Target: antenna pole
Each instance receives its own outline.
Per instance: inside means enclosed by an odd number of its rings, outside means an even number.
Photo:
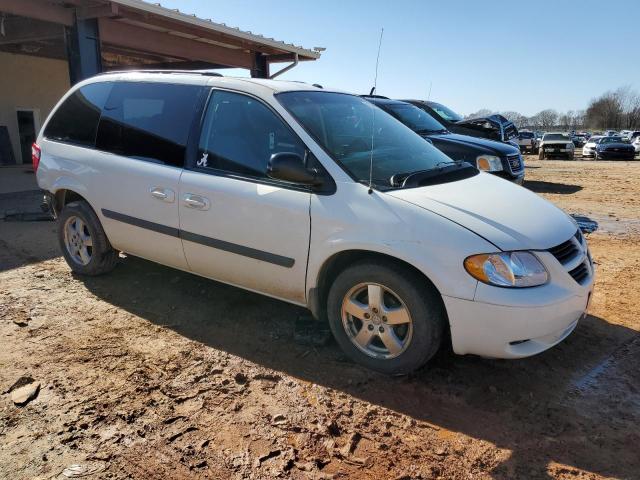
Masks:
[[[428,102],[430,99],[430,98],[432,87],[432,80],[430,83],[428,95],[427,100]]]
[[[369,184],[368,193],[371,194],[373,193],[372,183],[373,171],[373,154],[374,148],[375,126],[375,111],[377,107],[374,105],[372,105],[372,123],[371,144],[370,159],[369,180]],[[385,28],[381,28],[377,56],[376,61],[374,81],[374,85],[372,89],[372,93],[376,91],[378,74],[378,69],[381,46],[384,29]]]

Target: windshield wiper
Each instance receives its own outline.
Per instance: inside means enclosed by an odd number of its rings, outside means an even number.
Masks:
[[[419,135],[438,134],[450,133],[445,129],[418,129],[420,130],[415,130]]]
[[[433,168],[406,173],[394,174],[389,181],[392,186],[396,188],[407,188],[430,185],[438,183],[445,183],[471,177],[478,173],[477,169],[467,162],[461,161],[452,162],[448,161],[440,161]]]

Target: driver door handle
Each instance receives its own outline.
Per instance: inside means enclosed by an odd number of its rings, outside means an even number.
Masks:
[[[186,207],[194,209],[204,210],[208,210],[210,207],[210,201],[205,197],[194,194],[188,193],[183,195],[183,203]]]

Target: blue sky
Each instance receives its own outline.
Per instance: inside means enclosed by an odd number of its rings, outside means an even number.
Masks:
[[[465,114],[484,108],[501,111],[516,110],[528,116],[546,108],[554,108],[559,111],[584,109],[591,98],[626,84],[640,92],[640,0],[573,1],[565,0],[524,2],[496,0],[425,1],[396,0],[342,1],[326,0],[311,2],[302,0],[159,0],[165,6],[308,48],[318,46],[327,47],[320,60],[301,64],[280,78],[316,83],[357,93],[367,93],[373,84],[378,39],[382,26],[384,31],[378,78],[378,94],[399,98],[425,98],[432,83],[431,98]],[[228,74],[247,75],[246,71],[234,71]]]

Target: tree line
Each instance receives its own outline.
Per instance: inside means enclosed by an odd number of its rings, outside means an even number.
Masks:
[[[565,130],[578,130],[582,129],[603,130],[610,129],[619,130],[623,129],[634,130],[640,130],[640,94],[628,86],[623,86],[614,91],[609,91],[591,100],[586,110],[571,110],[564,112],[559,112],[553,109],[545,109],[532,116],[527,116],[514,111],[505,111],[497,112],[487,109],[482,109],[465,117],[469,118],[487,116],[495,113],[499,113],[511,121],[520,129],[548,130],[552,129]]]

